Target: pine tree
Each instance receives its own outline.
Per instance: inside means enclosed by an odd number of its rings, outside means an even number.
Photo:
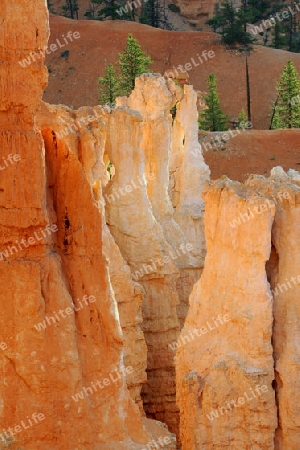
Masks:
[[[91,0],[90,6],[86,11],[84,15],[87,19],[92,20],[130,20],[134,20],[135,10],[134,2],[130,0]]]
[[[226,124],[228,120],[228,116],[224,115],[220,107],[220,103],[217,92],[217,78],[213,73],[208,76],[207,81],[209,93],[205,99],[205,102],[208,108],[200,112],[199,121],[199,128],[204,130],[217,131],[225,131],[229,128]]]
[[[300,103],[293,100],[300,94],[300,77],[292,61],[288,61],[279,80],[278,80],[276,88],[278,96],[277,102],[272,104],[273,114],[272,118],[271,129],[300,128]]]
[[[247,116],[244,110],[245,109],[242,109],[239,114],[238,117],[238,129],[244,129],[245,127],[246,122],[247,124]]]
[[[149,72],[148,65],[153,63],[150,57],[145,54],[142,50],[137,40],[133,37],[132,33],[127,36],[127,44],[124,53],[118,54],[119,58],[118,64],[120,68],[121,74],[121,86],[124,96],[128,94],[134,89],[135,85],[135,78],[141,75],[141,74]]]
[[[49,0],[47,0],[47,7],[50,13],[55,14],[55,13],[52,2]]]
[[[222,42],[230,48],[243,47],[243,49],[251,49],[251,45],[255,40],[246,30],[246,24],[251,23],[255,14],[252,8],[246,8],[246,6],[240,9],[235,7],[233,0],[227,0],[222,3],[221,7],[217,7],[215,17],[205,22],[221,35]]]
[[[100,103],[108,104],[111,106],[113,105],[117,96],[121,95],[120,84],[120,80],[118,76],[116,76],[116,72],[114,66],[110,63],[106,68],[104,77],[99,77],[98,82],[100,87],[99,88],[100,97],[99,98]]]
[[[79,8],[78,4],[78,0],[65,0],[65,4],[62,7],[63,15],[66,17],[73,19],[76,17],[77,21],[78,19],[78,12]]]
[[[92,3],[98,6],[100,9],[97,8],[97,19],[100,20],[104,20],[108,19],[113,20],[120,20],[125,18],[129,19],[129,14],[125,13],[125,17],[124,15],[124,11],[121,15],[117,11],[121,10],[124,5],[124,1],[118,0],[92,0]]]
[[[142,9],[142,14],[140,18],[140,22],[151,26],[157,28],[163,28],[169,29],[171,28],[168,21],[167,12],[167,8],[160,3],[163,3],[159,0],[149,0],[146,2],[144,2]]]
[[[279,49],[287,45],[287,39],[285,35],[284,34],[284,28],[282,24],[277,21],[276,21],[273,32],[273,42],[272,44],[274,48]]]
[[[85,17],[89,20],[97,20],[97,17],[98,7],[95,3],[91,2],[88,8],[84,14]]]

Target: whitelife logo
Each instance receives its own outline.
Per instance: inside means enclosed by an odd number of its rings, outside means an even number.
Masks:
[[[104,198],[110,203],[115,201],[117,199],[116,198],[120,199],[120,194],[123,196],[127,194],[127,193],[131,193],[132,191],[141,187],[145,187],[147,184],[147,180],[152,180],[156,177],[154,173],[149,173],[151,174],[146,174],[144,175],[145,179],[140,179],[142,178],[138,177],[138,182],[136,179],[137,185],[133,179],[131,183],[125,186],[114,188],[112,193],[108,195],[104,193]],[[103,199],[101,202],[104,207],[105,203]]]
[[[177,258],[182,256],[180,252],[181,250],[182,254],[186,254],[186,251],[190,252],[193,248],[192,244],[188,243],[189,244],[181,244],[179,249],[173,249],[176,254],[174,255],[173,251],[169,251],[169,256],[166,255],[162,258],[158,258],[157,257],[156,262],[151,261],[151,265],[145,264],[143,264],[143,267],[139,270],[135,271],[135,273],[131,275],[135,281],[136,281],[143,276],[152,273],[157,270],[158,270],[157,265],[163,267],[165,263],[166,264],[170,263],[171,261],[170,255],[174,261]]]
[[[15,425],[14,427],[10,427],[6,430],[3,429],[2,433],[0,435],[0,439],[6,444],[8,439],[9,440],[10,440],[12,436],[23,431],[23,429],[25,430],[37,424],[41,421],[45,419],[45,415],[41,413],[33,413],[30,419],[27,415],[27,420],[24,421],[22,420],[20,425]]]
[[[224,407],[226,406],[220,407],[216,410],[211,411],[211,413],[206,415],[210,421],[213,421],[214,419],[219,417],[219,412],[221,416],[222,414],[230,412],[228,411],[232,411],[231,404],[236,408],[237,408],[241,405],[245,404],[245,401],[250,401],[257,398],[263,394],[261,393],[264,393],[268,391],[268,387],[265,385],[261,385],[263,386],[256,385],[255,390],[256,392],[256,396],[252,388],[250,388],[250,397],[248,397],[247,392],[244,392],[245,399],[243,396],[235,400],[232,400],[225,405],[229,408]]]
[[[5,158],[6,157],[2,157],[4,166],[3,167],[0,163],[0,170],[3,170],[8,167],[10,162],[11,166],[14,162],[16,162],[20,161],[21,157],[19,154],[13,154],[15,155],[10,154]],[[7,162],[9,161],[9,163]]]
[[[73,310],[71,307],[67,307],[67,308],[63,310],[59,310],[57,314],[55,310],[52,316],[46,316],[44,321],[42,322],[37,323],[39,324],[33,326],[39,331],[45,329],[47,325],[55,324],[58,321],[60,321],[60,317],[58,315],[59,313],[62,318],[66,318],[69,315],[73,314],[74,311],[78,312],[79,311],[84,308],[84,306],[79,299],[78,297],[77,299],[77,303],[81,307],[76,307],[73,303]],[[90,303],[94,303],[97,299],[92,295],[89,296],[85,295],[82,299],[82,301],[86,306]]]
[[[270,17],[270,19],[264,20],[262,21],[260,26],[255,26],[252,28],[250,30],[252,34],[256,35],[259,33],[263,33],[265,28],[265,30],[272,27],[272,26],[276,24],[276,20],[280,21],[280,22],[290,17],[290,15],[292,16],[300,12],[300,5],[295,2],[293,6],[295,6],[296,10],[296,11],[291,8],[291,6],[287,6],[289,11],[285,10],[281,12],[278,12],[275,14],[276,18],[275,20],[275,17]],[[282,14],[282,19],[281,17]]]
[[[70,124],[62,118],[59,118],[59,121],[65,125],[65,128],[59,132],[55,132],[56,136],[58,139],[62,139],[68,135],[74,133],[76,133],[80,131],[80,126],[86,126],[90,124],[88,123],[96,122],[96,121],[101,119],[101,116],[97,114],[97,112],[96,111],[95,115],[90,115],[86,117],[80,117],[75,120],[75,123],[71,124]],[[104,112],[110,112],[116,108],[116,104],[112,103],[111,105],[107,104],[103,106],[100,107],[101,111]]]
[[[211,321],[212,322],[207,321],[205,326],[203,326],[199,329],[194,329],[189,332],[189,336],[188,334],[180,337],[177,342],[173,342],[172,344],[168,344],[169,348],[173,351],[189,342],[193,341],[196,337],[192,334],[194,333],[198,337],[200,337],[208,332],[209,330],[212,331],[230,320],[230,318],[229,314],[225,314],[223,317],[220,313],[216,318],[214,316]]]
[[[211,143],[207,142],[208,143],[200,142],[201,147],[196,149],[191,152],[193,156],[197,157],[198,156],[202,156],[202,152],[211,150],[214,148],[218,147],[222,147],[226,145],[226,141],[228,141],[232,138],[236,137],[237,135],[241,134],[242,131],[248,130],[252,128],[252,123],[250,122],[245,122],[241,128],[240,129],[232,130],[228,130],[228,132],[224,133],[220,136],[221,135],[214,135],[211,139]]]
[[[1,342],[0,345],[0,349],[4,351],[5,350],[9,347],[8,346],[5,342]]]
[[[240,217],[229,222],[229,223],[232,228],[236,228],[238,226],[242,224],[241,220],[245,223],[254,217],[254,213],[258,215],[261,214],[274,206],[273,203],[271,203],[269,199],[265,199],[267,201],[259,206],[254,206],[253,208],[254,212],[249,208],[248,207],[249,214],[245,213],[244,214],[240,213],[239,215]],[[277,194],[278,200],[274,197],[272,197],[272,201],[276,204],[284,199],[288,199],[291,195],[287,192],[280,192]]]
[[[105,387],[110,385],[110,384],[118,382],[120,380],[122,380],[123,376],[126,376],[126,372],[128,374],[132,373],[133,369],[133,367],[129,366],[128,367],[122,366],[114,371],[113,371],[109,373],[109,378],[105,378],[101,381],[98,380],[94,382],[91,382],[91,386],[89,387],[84,387],[82,391],[78,393],[74,394],[76,395],[71,398],[76,402],[80,401],[78,400],[83,400],[85,396],[89,396],[89,394],[93,394],[93,393],[98,391],[97,385],[100,389],[101,390],[105,388]]]
[[[163,447],[171,443],[171,439],[168,437],[159,437],[157,441],[153,440],[149,441],[146,447],[145,447],[141,450],[157,450],[161,448],[159,447]]]
[[[34,53],[32,52],[29,57],[24,59],[18,63],[24,68],[33,63],[31,62],[36,62],[36,58],[39,59],[44,56],[44,53],[49,54],[52,52],[54,52],[59,48],[63,48],[71,42],[73,42],[73,38],[75,39],[79,39],[80,37],[80,33],[78,32],[73,32],[69,31],[66,38],[63,34],[60,38],[66,43],[62,45],[60,41],[57,37],[56,41],[57,45],[53,43]]]
[[[43,239],[43,237],[47,237],[46,230],[49,236],[51,232],[55,232],[58,231],[57,225],[51,225],[49,224],[45,227],[45,232],[44,230],[40,230],[41,235],[43,236],[39,237],[38,231],[34,232],[34,236],[30,237],[27,241],[23,238],[19,244],[19,240],[15,241],[19,249],[14,245],[12,246],[8,246],[7,249],[2,252],[0,252],[0,261],[2,261],[8,258],[9,256],[13,254],[13,249],[16,254],[20,250],[22,250],[29,247],[29,245],[35,245],[37,239],[38,241]],[[10,255],[9,254],[8,252],[10,252]],[[23,244],[23,249],[22,247]]]
[[[281,294],[283,291],[282,287],[283,288],[287,291],[295,286],[299,285],[300,283],[300,275],[297,276],[299,277],[291,277],[291,278],[289,282],[287,278],[286,281],[285,279],[286,283],[279,284],[279,283],[275,286],[274,290],[271,290],[271,294],[268,292],[267,294],[271,300],[272,298],[280,294],[279,293],[278,288],[279,288]],[[293,287],[290,283],[290,281],[293,282],[294,284],[294,286]]]

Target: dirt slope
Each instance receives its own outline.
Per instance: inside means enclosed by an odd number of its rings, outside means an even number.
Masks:
[[[191,63],[192,57],[198,66],[189,71],[190,81],[196,89],[206,90],[205,78],[213,71],[218,77],[219,91],[222,106],[226,114],[232,117],[237,115],[241,108],[246,109],[245,57],[226,49],[218,43],[218,36],[212,33],[196,32],[174,32],[157,29],[136,23],[124,21],[74,21],[58,16],[50,16],[51,32],[50,43],[54,43],[58,37],[63,44],[62,34],[66,36],[67,31],[78,31],[81,37],[63,48],[51,53],[47,57],[46,63],[51,72],[49,78],[49,84],[45,92],[44,100],[51,103],[62,103],[76,108],[83,105],[97,105],[97,76],[103,75],[105,66],[109,63],[115,63],[117,59],[117,53],[123,50],[127,34],[131,32],[140,42],[144,50],[150,54],[154,62],[151,69],[156,72],[162,72],[171,67]],[[251,85],[252,111],[254,127],[260,129],[267,129],[269,125],[270,101],[275,98],[275,82],[281,73],[285,63],[291,58],[295,63],[296,67],[300,70],[300,54],[291,53],[284,51],[257,46],[249,59],[249,65]],[[206,50],[212,50],[216,56],[201,64],[196,56]],[[70,50],[68,58],[61,57],[61,53],[66,49]]]
[[[245,181],[250,174],[260,174],[268,177],[270,170],[275,166],[281,165],[286,171],[290,168],[300,171],[300,129],[295,130],[280,130],[268,131],[254,130],[246,131],[234,136],[223,146],[218,148],[210,149],[202,144],[203,153],[205,161],[209,166],[211,170],[211,179],[217,179],[226,174],[231,180]],[[204,142],[211,140],[207,137]],[[232,134],[237,133],[235,130]]]
[[[191,82],[196,89],[206,90],[205,78],[213,71],[218,76],[220,97],[223,109],[231,117],[236,116],[242,107],[246,109],[244,58],[232,52],[227,51],[217,43],[217,36],[210,33],[188,32],[169,32],[130,22],[120,21],[112,22],[74,21],[57,16],[50,16],[51,30],[50,43],[54,43],[57,38],[64,44],[62,36],[66,36],[69,31],[78,31],[81,37],[47,56],[47,65],[50,70],[49,83],[44,95],[44,101],[56,104],[61,103],[77,108],[83,105],[94,105],[98,103],[97,80],[98,76],[103,74],[105,65],[116,62],[118,51],[122,51],[127,34],[131,32],[138,38],[144,48],[151,56],[154,62],[152,69],[156,72],[163,72],[168,68],[189,62],[204,50],[213,50],[217,56],[194,68],[189,72]],[[299,169],[300,157],[300,130],[271,132],[270,131],[247,131],[226,143],[226,150],[205,151],[204,156],[211,169],[213,179],[226,175],[233,179],[244,180],[249,173],[267,174],[273,166],[281,165],[286,169],[290,168]],[[257,46],[249,61],[251,84],[253,122],[256,129],[269,128],[269,111],[270,100],[275,98],[275,81],[281,73],[283,65],[291,58],[300,71],[300,55]],[[67,58],[60,56],[67,48],[70,54]]]
[[[169,0],[160,0],[161,6],[165,8],[166,15],[169,24],[173,30],[190,31],[194,31],[195,26],[191,25],[187,18],[181,14],[173,12],[166,6],[173,2]],[[84,15],[92,2],[89,0],[81,0],[78,15],[79,20],[85,20],[86,18]],[[65,0],[52,0],[52,11],[57,14],[62,15],[62,7],[65,3]],[[138,16],[140,15],[141,11],[142,0],[135,0],[137,17],[135,21],[139,22]],[[125,8],[126,6],[129,13],[130,11],[130,1],[125,1]],[[207,30],[209,28],[206,24]],[[204,21],[207,19],[203,19]]]

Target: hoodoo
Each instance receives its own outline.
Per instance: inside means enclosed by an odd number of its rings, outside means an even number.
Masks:
[[[242,68],[241,55],[225,51],[213,33],[187,33],[179,32],[154,29],[135,21],[137,12],[132,8],[132,21],[74,20],[53,16],[50,42],[48,8],[58,7],[58,0],[2,0],[0,7],[0,299],[0,449],[19,450],[300,450],[299,380],[300,294],[300,174],[297,170],[265,165],[263,157],[273,161],[264,147],[269,141],[275,148],[287,145],[286,160],[299,164],[295,143],[300,130],[256,131],[250,121],[232,121],[239,129],[210,132],[209,118],[217,97],[215,80],[209,94],[188,83],[197,69],[203,79],[219,62],[220,55]],[[92,84],[94,60],[111,63],[111,44],[120,51],[122,39],[129,30],[125,67],[131,50],[140,62],[150,61],[131,34],[131,30],[159,52],[161,36],[165,38],[161,73],[146,72],[146,62],[133,78],[126,96],[128,71],[115,76],[112,65],[100,83],[112,90],[109,104],[78,107],[49,104],[41,99],[49,78],[59,104],[62,90],[69,92],[70,103],[78,105]],[[214,6],[194,1],[173,0],[195,26]],[[258,47],[251,57],[251,65],[257,54],[272,54],[285,61],[287,52]],[[259,153],[260,174],[249,176],[250,159]],[[289,62],[283,74],[293,73],[293,87],[298,86],[296,68]],[[254,118],[262,123],[264,111],[255,98]],[[101,18],[100,4],[94,4],[86,18]],[[219,129],[227,129],[226,117],[218,107]],[[274,112],[275,123],[281,125],[282,103]],[[113,15],[117,4],[107,1],[105,11]],[[242,99],[241,89],[234,76],[230,81]],[[105,45],[99,43],[99,30],[106,30]],[[168,44],[176,34],[176,56]],[[229,179],[230,170],[235,171],[242,182]],[[101,47],[100,58],[93,58],[96,43]],[[247,155],[238,168],[235,163],[244,151]],[[89,59],[89,70],[83,64],[86,52]],[[78,6],[72,0],[63,10]],[[293,109],[293,123],[297,123],[297,110]],[[200,142],[205,142],[205,160]],[[82,67],[71,65],[76,58]],[[179,13],[174,3],[169,10]],[[179,65],[178,54],[186,58]]]

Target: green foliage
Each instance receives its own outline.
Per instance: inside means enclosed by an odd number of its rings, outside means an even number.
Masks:
[[[172,117],[172,124],[173,124],[176,117],[177,111],[177,105],[178,101],[177,101],[174,106],[170,109],[170,113]]]
[[[176,5],[172,3],[168,5],[168,7],[172,12],[176,13],[180,13],[181,10],[179,9],[181,8]]]
[[[126,95],[130,94],[135,86],[135,78],[141,75],[141,74],[149,72],[147,66],[152,63],[151,58],[144,53],[136,39],[130,33],[127,37],[127,43],[123,54],[118,54],[119,60],[116,66],[120,69],[120,73],[118,76],[115,68],[111,63],[106,67],[105,76],[98,79],[100,96],[98,101],[111,105],[114,103],[117,96]]]
[[[168,22],[166,8],[162,5],[160,0],[150,0],[143,2],[142,13],[140,19],[140,23],[144,23],[156,28],[171,29],[171,27]]]
[[[52,2],[50,1],[52,0],[47,0],[47,7],[50,13],[55,14],[55,13]]]
[[[118,53],[119,59],[118,64],[120,68],[121,74],[121,88],[124,95],[128,94],[134,89],[135,85],[135,78],[141,75],[141,74],[149,72],[148,66],[153,63],[150,57],[145,54],[141,48],[139,43],[133,36],[132,34],[129,34],[127,38],[127,44],[124,53]]]
[[[115,101],[116,97],[121,94],[120,85],[120,80],[118,76],[116,76],[116,72],[114,66],[110,63],[106,68],[104,77],[99,77],[98,79],[99,87],[99,91],[100,95],[99,100],[100,103],[109,104],[111,107]]]
[[[92,0],[91,4],[87,10],[84,15],[89,19],[98,20],[102,21],[107,19],[114,20],[120,20],[124,19],[129,20],[131,15],[130,14],[124,0]]]
[[[211,26],[214,31],[220,33],[221,37],[223,43],[230,48],[242,47],[245,49],[251,49],[251,44],[253,44],[255,40],[246,30],[246,24],[252,22],[254,16],[254,12],[250,7],[249,9],[243,8],[239,9],[235,7],[233,1],[226,0],[226,1],[222,3],[221,7],[217,7],[215,16],[206,22],[207,24]]]
[[[246,10],[247,8],[252,23],[268,18],[270,14],[269,10],[272,4],[268,1],[262,0],[248,0]]]
[[[277,49],[279,49],[285,47],[287,44],[287,37],[285,36],[285,32],[284,27],[282,24],[277,21],[276,22],[273,31],[273,37],[272,46]]]
[[[69,56],[69,50],[64,50],[66,51],[61,52],[60,56],[67,59]]]
[[[299,75],[292,61],[288,61],[278,82],[276,88],[278,96],[277,101],[272,103],[272,108],[273,112],[270,129],[300,128],[300,103],[295,101],[300,91],[300,80]]]
[[[117,11],[120,7],[116,0],[92,0],[92,2],[100,6],[102,6],[97,13],[97,17],[99,20],[103,20],[109,18],[112,20],[117,20],[119,17]]]
[[[78,0],[65,0],[65,4],[62,6],[63,16],[73,19],[76,18],[78,21],[78,12],[79,8],[78,4]]]
[[[263,0],[247,0],[248,4],[247,9],[251,8],[254,14],[251,23],[257,22],[259,27],[264,28],[263,37],[263,45],[269,45],[276,48],[280,48],[294,52],[300,52],[300,44],[299,21],[297,17],[297,10],[295,2],[286,3],[285,0],[282,3],[276,0],[272,0],[271,2]],[[273,24],[266,29],[266,25],[265,21]],[[270,34],[273,34],[273,40],[269,43]]]
[[[99,7],[99,6],[91,2],[88,8],[84,14],[85,17],[89,20],[97,20],[97,14]]]
[[[212,72],[208,77],[206,81],[208,85],[208,89],[209,93],[205,99],[206,104],[209,108],[200,112],[199,117],[199,128],[204,130],[217,131],[225,131],[229,128],[226,124],[229,119],[222,111],[220,107],[220,103],[217,92],[217,80],[216,76]]]
[[[114,167],[112,162],[109,162],[106,171],[107,169],[108,176],[109,174],[109,179],[111,180],[113,176],[113,170],[112,170]]]
[[[244,129],[247,122],[248,121],[247,116],[244,110],[245,109],[242,109],[239,114],[238,117],[238,129]]]

